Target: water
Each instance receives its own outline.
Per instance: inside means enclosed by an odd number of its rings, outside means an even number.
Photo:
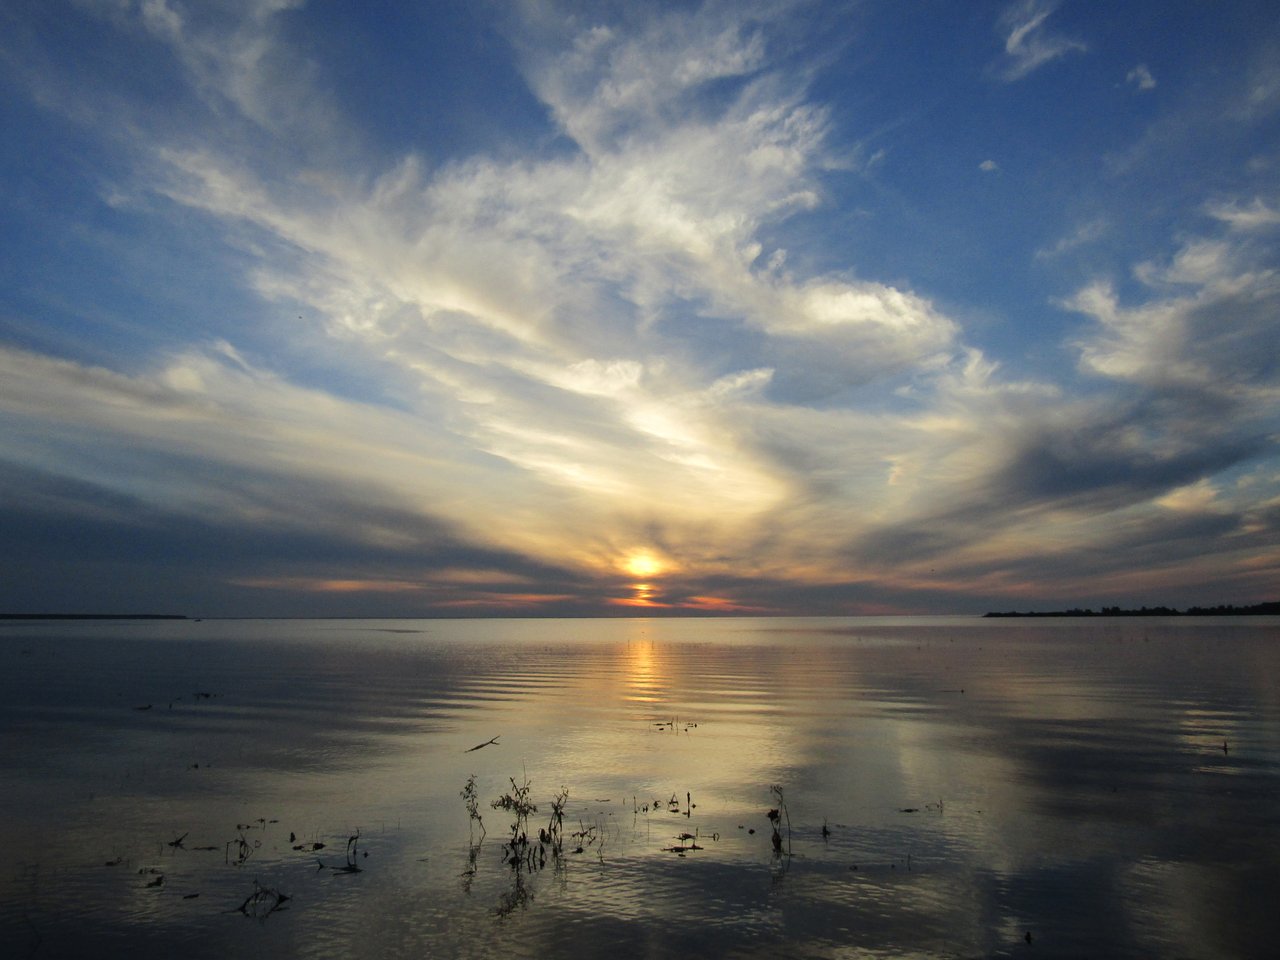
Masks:
[[[1018,621],[940,619],[57,622],[0,624],[0,810],[6,837],[0,873],[0,932],[9,957],[382,957],[386,956],[761,957],[1115,956],[1250,957],[1273,955],[1280,928],[1280,621],[1271,618]],[[531,828],[546,827],[558,788],[568,789],[563,852],[539,869],[514,870],[501,859],[511,817],[488,804],[527,778],[538,809]],[[472,827],[460,790],[474,773],[486,837]],[[782,810],[783,853],[774,852],[769,809]]]

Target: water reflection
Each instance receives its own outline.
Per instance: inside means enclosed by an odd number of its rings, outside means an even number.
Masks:
[[[0,680],[0,809],[12,837],[1,884],[5,938],[23,955],[72,955],[113,945],[134,956],[379,956],[431,952],[453,955],[720,956],[972,955],[1251,956],[1266,954],[1279,931],[1273,910],[1280,848],[1274,801],[1280,781],[1280,634],[1276,622],[1096,622],[642,620],[379,623],[223,622],[171,625],[5,625],[0,650],[12,668]],[[490,806],[528,780],[530,810],[512,848],[511,809]],[[235,909],[260,888],[287,895],[286,908],[248,917]],[[773,784],[785,789],[789,854],[772,845]],[[351,836],[359,836],[359,872],[335,869]],[[476,823],[460,793],[473,776]]]

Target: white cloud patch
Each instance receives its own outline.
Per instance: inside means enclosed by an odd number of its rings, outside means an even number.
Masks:
[[[1245,231],[1266,229],[1280,225],[1280,209],[1259,198],[1254,198],[1251,203],[1245,204],[1235,201],[1212,204],[1205,208],[1210,216],[1224,222],[1234,229]]]
[[[1066,301],[1065,306],[1092,317],[1098,326],[1092,334],[1077,341],[1083,370],[1160,389],[1191,389],[1226,399],[1271,403],[1280,395],[1280,372],[1269,357],[1276,308],[1280,307],[1280,274],[1267,264],[1266,254],[1223,238],[1189,238],[1167,262],[1146,262],[1135,268],[1135,276],[1153,292],[1150,299],[1131,305],[1124,304],[1108,282],[1094,282]]]
[[[1156,88],[1157,83],[1149,68],[1144,64],[1139,64],[1130,70],[1126,76],[1126,82],[1132,84],[1140,91],[1149,91]]]
[[[1001,76],[1008,81],[1020,80],[1041,67],[1074,52],[1082,52],[1088,49],[1083,42],[1054,32],[1048,22],[1059,5],[1057,0],[1022,0],[1006,9],[998,20],[998,28],[1005,38],[1004,55],[998,67]]]
[[[1082,223],[1066,235],[1060,238],[1050,246],[1038,249],[1034,254],[1036,260],[1051,260],[1094,242],[1106,234],[1109,226],[1106,220],[1101,217]]]

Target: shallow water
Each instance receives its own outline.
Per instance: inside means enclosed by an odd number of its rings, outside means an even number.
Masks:
[[[1280,927],[1280,621],[1271,618],[990,621],[986,619],[49,622],[0,623],[0,805],[7,857],[0,867],[0,934],[14,957],[602,956],[623,957],[1119,956],[1248,957],[1271,955]],[[568,789],[563,852],[538,869],[514,870],[502,860],[510,816],[488,803],[527,777],[537,809],[531,828],[545,827],[558,788]],[[486,836],[473,828],[459,790],[475,774]],[[785,800],[782,855],[770,843],[775,784]],[[239,911],[258,886],[290,897],[268,914],[273,898]]]

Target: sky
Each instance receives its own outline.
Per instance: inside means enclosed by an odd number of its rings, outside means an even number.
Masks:
[[[1280,596],[1280,22],[1273,3],[879,0],[856,2],[362,2],[343,0],[12,0],[0,16],[0,612],[169,612],[203,616],[372,616],[979,613],[988,610],[1263,602]]]

